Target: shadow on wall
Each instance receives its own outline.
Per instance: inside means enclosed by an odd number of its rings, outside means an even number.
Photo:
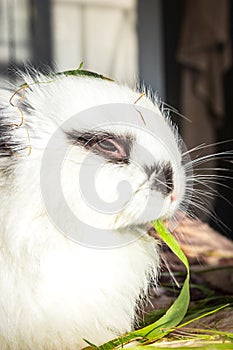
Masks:
[[[203,143],[208,145],[225,140],[233,139],[233,106],[229,95],[233,85],[232,72],[232,50],[233,32],[230,26],[233,13],[230,1],[225,0],[220,3],[216,0],[198,1],[191,0],[171,2],[165,0],[163,9],[165,28],[165,50],[167,97],[168,103],[178,107],[185,116],[192,120],[192,124],[185,121],[181,123],[182,135],[189,149]],[[228,156],[218,160],[213,160],[203,164],[200,173],[208,172],[208,187],[200,186],[203,193],[203,212],[211,202],[215,211],[210,219],[211,225],[227,235],[231,235],[233,228],[232,206],[226,201],[233,202],[233,192],[229,189],[233,188],[232,172],[233,168]],[[209,146],[197,153],[202,156],[208,155],[232,149],[232,142]],[[220,168],[218,167],[231,169],[227,172],[221,172],[205,168]],[[222,176],[228,176],[224,179],[219,177],[220,186],[216,184],[214,178],[215,174]],[[209,191],[214,193],[215,200],[206,197]],[[217,27],[216,23],[223,23]]]

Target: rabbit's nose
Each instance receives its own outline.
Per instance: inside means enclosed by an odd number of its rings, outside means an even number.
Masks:
[[[172,192],[170,196],[171,203],[172,202],[174,202],[178,197],[177,193],[176,192]]]

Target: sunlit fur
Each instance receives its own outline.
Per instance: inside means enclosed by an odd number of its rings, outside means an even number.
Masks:
[[[156,283],[159,260],[158,243],[146,233],[147,228],[146,223],[153,219],[153,207],[138,222],[137,215],[149,184],[139,189],[140,172],[136,169],[108,163],[99,188],[104,198],[109,195],[112,185],[118,176],[129,180],[136,192],[129,209],[120,216],[111,218],[101,215],[101,223],[105,228],[113,230],[113,234],[120,237],[128,233],[135,238],[130,244],[111,249],[97,249],[85,247],[73,242],[62,235],[50,220],[41,197],[40,180],[41,159],[50,137],[63,122],[78,112],[94,106],[110,103],[126,103],[133,104],[141,93],[115,83],[99,79],[60,76],[54,78],[38,75],[33,79],[29,76],[23,76],[29,87],[20,90],[9,103],[11,97],[18,87],[0,91],[1,125],[7,126],[6,133],[1,135],[0,176],[0,196],[1,200],[0,221],[1,248],[0,257],[0,350],[23,350],[73,350],[86,346],[84,338],[97,345],[131,330],[135,321],[135,312],[140,301],[147,293],[148,285],[151,279]],[[185,173],[181,161],[182,155],[177,133],[168,117],[163,116],[155,101],[144,96],[136,104],[152,110],[168,125],[168,139],[173,138],[175,147],[171,152],[180,164],[175,181],[182,184],[174,204],[168,197],[163,199],[165,207],[163,217],[172,216],[183,200],[186,187]],[[84,220],[89,220],[94,225],[98,225],[100,219],[91,214],[74,198],[72,188],[72,177],[83,160],[84,150],[78,147],[72,147],[64,164],[64,170],[62,179],[67,197],[74,205],[74,212],[81,215]],[[158,161],[169,160],[168,154],[162,152],[158,157]],[[6,152],[4,148],[4,141],[13,147]],[[57,213],[66,221],[60,206]],[[98,162],[98,156],[92,155],[92,162]],[[22,112],[26,124],[16,127],[22,122]],[[155,154],[159,145],[153,145]],[[29,144],[32,149],[30,155],[28,148]],[[155,195],[153,205],[157,204]],[[134,154],[136,163],[138,154]],[[141,140],[147,145],[147,140]]]

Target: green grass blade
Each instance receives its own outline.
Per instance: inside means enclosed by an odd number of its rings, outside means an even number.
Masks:
[[[115,81],[101,74],[95,72],[84,70],[83,71],[82,66],[80,67],[79,65],[78,69],[73,70],[69,70],[61,72],[56,73],[55,76],[61,75],[70,76],[84,76],[88,77],[97,78],[105,80],[112,81],[112,82]]]
[[[153,225],[160,236],[163,240],[169,247],[185,265],[187,270],[187,275],[184,283],[178,297],[172,305],[162,317],[154,323],[143,328],[111,341],[100,346],[99,347],[100,350],[110,350],[118,346],[126,343],[136,339],[141,339],[142,342],[153,341],[157,340],[163,337],[167,334],[173,331],[176,326],[182,321],[187,311],[189,305],[190,297],[189,284],[190,276],[190,272],[188,260],[175,239],[166,229],[160,220],[156,220],[158,221],[153,222]]]
[[[189,320],[175,328],[181,328],[187,326],[189,324],[202,318],[213,314],[229,306],[229,304],[226,304],[221,306],[217,308],[215,308],[215,309],[205,313],[203,313],[200,315],[196,317]]]
[[[190,272],[188,260],[175,239],[172,235],[164,226],[160,220],[153,222],[154,227],[162,239],[169,247],[174,253],[183,263],[186,267],[187,271],[187,275],[184,283],[180,293],[178,297],[172,305],[162,317],[158,321],[135,332],[134,333],[150,340],[160,339],[165,335],[171,332],[173,327],[177,326],[183,319],[188,309],[190,298],[189,282],[190,278]]]
[[[159,235],[162,239],[174,253],[183,263],[186,267],[188,273],[189,275],[189,264],[187,258],[181,249],[178,243],[170,232],[168,231],[160,220],[157,220],[152,223]]]

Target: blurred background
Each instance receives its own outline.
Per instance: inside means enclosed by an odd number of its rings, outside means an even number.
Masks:
[[[171,109],[171,116],[178,125],[186,145],[190,149],[202,144],[213,145],[192,153],[194,158],[232,149],[232,142],[222,143],[222,141],[233,139],[233,100],[232,96],[233,86],[232,50],[233,36],[233,6],[231,0],[74,0],[0,0],[0,67],[1,87],[8,79],[13,79],[13,68],[23,69],[29,63],[42,71],[46,71],[48,66],[57,71],[76,69],[83,60],[84,68],[102,73],[119,81],[133,86],[137,83],[146,85],[154,90],[166,102],[165,108]],[[202,187],[203,178],[199,177],[200,183],[199,193],[202,199],[196,200],[196,206],[203,205],[198,214],[203,220],[208,220],[213,227],[229,237],[233,237],[233,196],[232,163],[226,155],[222,160],[211,161],[203,165],[198,174],[208,173],[208,187]],[[214,184],[216,172],[220,176],[224,175],[228,178],[221,178],[221,185]],[[213,216],[205,215],[205,209],[212,205]],[[215,199],[207,198],[208,192],[214,193]],[[219,167],[232,170],[219,172]],[[191,122],[184,119],[180,114],[185,115]],[[209,166],[216,170],[208,170]]]

